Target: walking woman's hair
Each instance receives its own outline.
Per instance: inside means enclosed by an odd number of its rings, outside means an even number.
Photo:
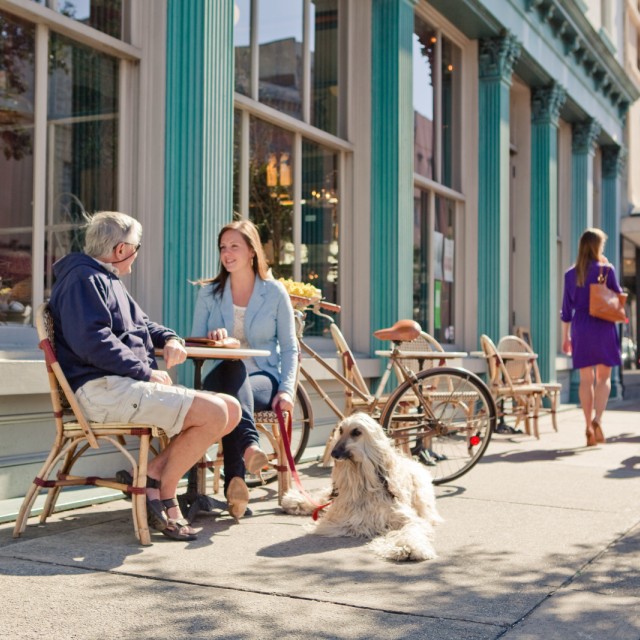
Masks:
[[[266,280],[270,278],[269,268],[257,228],[251,221],[245,219],[234,221],[224,226],[219,232],[217,241],[219,249],[221,243],[222,237],[227,231],[234,230],[240,233],[250,249],[254,252],[252,263],[253,270],[262,280]],[[229,273],[220,260],[220,269],[218,274],[213,278],[201,280],[194,284],[203,285],[213,283],[213,289],[214,295],[221,296],[224,290]]]
[[[597,228],[587,228],[580,237],[577,260],[575,265],[576,269],[576,281],[578,286],[584,286],[589,265],[594,260],[600,260],[607,239],[607,235],[601,230]]]

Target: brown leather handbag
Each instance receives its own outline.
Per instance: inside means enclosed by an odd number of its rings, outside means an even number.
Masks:
[[[589,309],[589,314],[594,317],[611,322],[628,322],[625,311],[625,305],[628,294],[615,292],[607,287],[606,282],[609,267],[601,266],[597,283],[590,284]],[[607,271],[603,271],[606,267]]]

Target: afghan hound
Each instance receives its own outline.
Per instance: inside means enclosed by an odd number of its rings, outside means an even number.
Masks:
[[[363,413],[356,413],[343,420],[338,427],[337,439],[331,453],[335,461],[332,473],[332,486],[312,498],[322,504],[330,500],[331,504],[321,511],[318,521],[308,528],[311,533],[331,537],[346,536],[368,538],[375,553],[388,560],[412,560],[419,561],[436,558],[436,554],[432,545],[433,525],[443,521],[437,513],[431,476],[424,466],[400,453],[375,420]],[[298,490],[292,489],[283,497],[282,506],[286,513],[297,515],[312,513],[316,507],[310,499]]]

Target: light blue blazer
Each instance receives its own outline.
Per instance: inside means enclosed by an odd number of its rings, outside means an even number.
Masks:
[[[288,295],[282,283],[276,280],[263,280],[256,274],[254,288],[245,313],[245,335],[251,348],[269,350],[271,355],[264,357],[255,357],[256,364],[260,369],[273,375],[279,382],[279,391],[285,391],[293,397],[298,355],[293,309]],[[213,295],[213,284],[207,284],[200,289],[196,304],[191,334],[202,338],[210,331],[224,327],[233,336],[234,313],[230,279],[228,279],[221,297]]]

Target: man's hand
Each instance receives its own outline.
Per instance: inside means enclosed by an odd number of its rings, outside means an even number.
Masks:
[[[158,370],[153,370],[149,381],[152,382],[171,386],[173,383],[172,379],[166,371]]]
[[[170,339],[166,343],[163,350],[163,357],[167,369],[169,369],[184,362],[187,358],[187,354],[186,350],[178,340],[174,339]]]

